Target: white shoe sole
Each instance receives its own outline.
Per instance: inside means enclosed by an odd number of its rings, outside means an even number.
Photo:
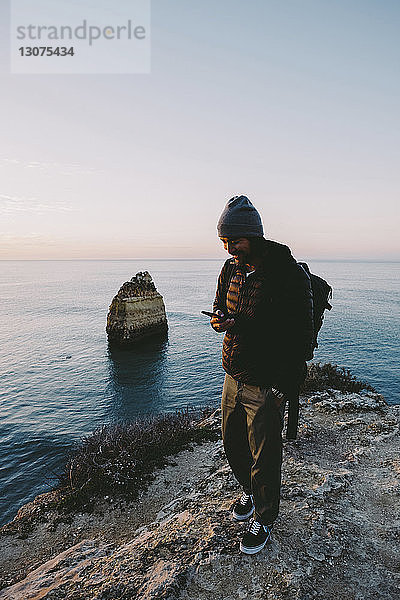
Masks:
[[[232,515],[234,520],[239,521],[244,521],[248,519],[252,516],[254,511],[254,506],[251,510],[251,511],[244,515],[240,515],[234,511],[232,511]]]

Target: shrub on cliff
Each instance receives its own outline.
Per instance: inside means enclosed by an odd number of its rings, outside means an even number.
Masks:
[[[165,465],[167,457],[187,447],[190,442],[200,442],[209,439],[214,439],[219,435],[209,428],[197,426],[198,419],[205,416],[206,410],[201,413],[187,410],[173,413],[139,418],[129,423],[104,425],[96,430],[89,436],[85,437],[67,462],[65,469],[59,479],[59,486],[63,493],[65,507],[75,508],[84,504],[92,497],[101,494],[123,494],[130,497],[136,497],[138,492],[151,477],[154,469]]]
[[[323,364],[319,363],[309,363],[307,377],[302,387],[302,392],[304,393],[334,389],[344,392],[353,392],[357,393],[363,390],[377,392],[372,386],[365,382],[357,380],[350,370],[330,363]]]

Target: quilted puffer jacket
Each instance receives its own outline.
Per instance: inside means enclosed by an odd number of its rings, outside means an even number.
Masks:
[[[225,333],[223,344],[223,369],[234,378],[244,383],[264,387],[274,386],[281,391],[287,393],[296,388],[304,377],[305,369],[305,360],[310,357],[313,341],[313,305],[311,283],[308,275],[293,257],[288,247],[270,240],[265,240],[265,250],[262,257],[262,266],[248,276],[230,258],[226,261],[219,276],[217,290],[213,308],[235,317],[235,325]]]

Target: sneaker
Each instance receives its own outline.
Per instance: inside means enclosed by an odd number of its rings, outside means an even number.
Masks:
[[[239,500],[236,501],[233,507],[232,514],[234,519],[238,521],[244,521],[248,519],[253,513],[254,508],[253,497],[252,495],[249,495],[244,492]]]
[[[246,554],[255,554],[264,548],[271,535],[272,524],[270,525],[264,525],[252,518],[247,527],[240,544],[240,551]]]

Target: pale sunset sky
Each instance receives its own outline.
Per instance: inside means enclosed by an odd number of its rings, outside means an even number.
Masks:
[[[109,75],[10,75],[9,70],[9,9],[5,0],[1,2],[0,193],[0,259],[220,258],[224,253],[216,234],[216,223],[226,201],[235,194],[246,194],[262,214],[266,237],[288,244],[298,259],[359,259],[400,260],[399,211],[400,2],[396,0],[201,0],[153,0],[151,6],[151,74]],[[128,0],[114,0],[117,4],[129,6]]]

